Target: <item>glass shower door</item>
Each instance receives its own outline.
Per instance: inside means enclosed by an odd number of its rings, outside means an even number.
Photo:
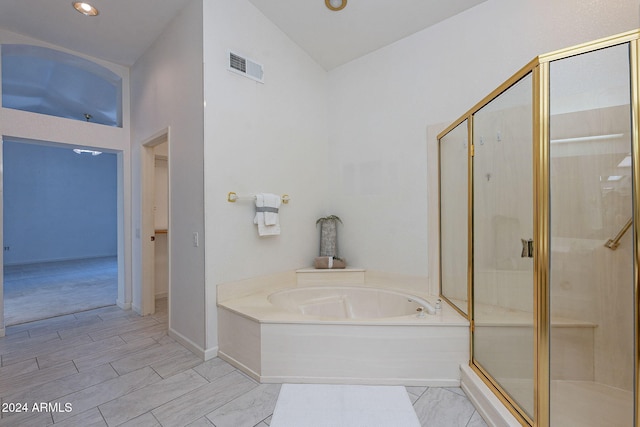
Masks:
[[[550,251],[550,426],[579,425],[583,427],[624,427],[633,425],[634,332],[633,245],[631,222],[633,204],[631,152],[630,65],[629,44],[626,43],[550,62],[549,66],[550,84]]]
[[[467,276],[468,254],[468,121],[465,120],[439,139],[440,193],[440,294],[467,316],[468,313],[468,280]]]
[[[530,73],[509,86],[473,115],[473,200],[473,290],[473,362],[483,371],[511,402],[525,411],[522,415],[529,420],[533,419],[534,399],[533,229],[533,180],[532,147],[533,81]]]

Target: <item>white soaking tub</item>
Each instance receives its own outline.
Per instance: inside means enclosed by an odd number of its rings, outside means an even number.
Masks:
[[[317,283],[307,286],[288,286],[265,280],[266,286],[252,293],[224,299],[218,302],[219,357],[227,361],[258,381],[265,383],[309,383],[454,386],[460,385],[459,365],[469,362],[469,322],[443,301],[442,309],[436,311],[430,301],[436,301],[437,296],[422,297],[403,291],[400,286],[386,288],[350,283]]]
[[[273,293],[267,298],[273,305],[289,312],[335,319],[375,319],[414,315],[418,316],[422,313],[435,314],[435,308],[427,301],[421,298],[391,290],[367,287],[353,286],[315,286],[287,289]]]

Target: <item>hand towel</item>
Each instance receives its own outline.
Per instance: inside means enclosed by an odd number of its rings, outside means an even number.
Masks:
[[[261,195],[263,195],[264,207],[265,225],[275,225],[279,224],[279,208],[281,204],[281,200],[280,196],[273,194],[266,193]]]
[[[256,195],[255,206],[256,204],[256,213],[254,219],[254,223],[258,225],[258,232],[259,236],[263,236],[280,235],[280,229],[278,211],[280,204],[280,199],[278,195],[261,193]],[[266,213],[274,215],[268,217],[268,225]]]

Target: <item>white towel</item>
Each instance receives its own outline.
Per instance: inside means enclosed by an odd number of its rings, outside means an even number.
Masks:
[[[278,195],[266,193],[261,193],[256,195],[256,214],[254,218],[254,223],[258,225],[258,232],[259,236],[280,235],[279,215],[278,212],[281,201],[280,197]]]
[[[281,200],[280,196],[273,194],[265,193],[263,195],[264,207],[270,208],[272,209],[264,211],[265,221],[265,225],[269,226],[272,225],[279,225],[279,215],[278,211],[281,204]]]

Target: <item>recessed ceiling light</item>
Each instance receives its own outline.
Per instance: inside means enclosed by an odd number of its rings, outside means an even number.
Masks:
[[[88,3],[84,2],[73,2],[73,6],[75,10],[84,15],[89,16],[95,16],[99,14],[99,11],[94,7]]]
[[[337,11],[341,10],[345,8],[347,4],[347,0],[325,0],[325,3],[326,7],[333,11]]]

